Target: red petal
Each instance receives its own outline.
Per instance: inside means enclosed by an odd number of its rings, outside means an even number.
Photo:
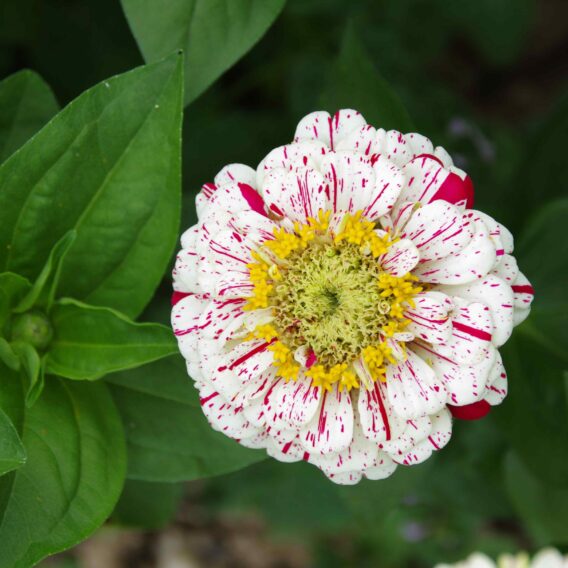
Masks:
[[[467,208],[472,208],[474,203],[474,190],[473,183],[470,177],[466,176],[463,180],[456,174],[451,171],[430,201],[431,202],[439,199],[444,200],[452,204],[465,203]]]
[[[463,420],[475,420],[480,419],[487,415],[491,409],[491,405],[485,400],[480,400],[480,401],[470,404],[462,406],[457,406],[447,405],[450,411],[455,418]]]
[[[187,293],[175,291],[172,293],[171,300],[171,305],[173,306],[175,305],[181,300],[191,294]]]

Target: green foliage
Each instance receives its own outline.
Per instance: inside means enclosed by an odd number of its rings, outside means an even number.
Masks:
[[[177,49],[185,51],[185,101],[187,105],[203,92],[214,81],[250,49],[264,34],[283,8],[285,0],[171,0],[164,4],[146,0],[122,0],[122,4],[131,27],[146,61],[155,61]]]
[[[137,324],[119,313],[108,308],[94,307],[69,299],[64,299],[57,302],[51,313],[54,335],[47,359],[47,372],[71,379],[80,380],[94,380],[113,372],[133,368],[169,355],[177,351],[177,345],[170,328],[152,323]]]
[[[175,55],[165,60],[104,81],[86,92],[60,113],[16,154],[0,166],[0,267],[33,278],[54,244],[68,231],[75,229],[77,236],[64,261],[59,279],[59,294],[120,310],[131,316],[137,315],[148,301],[162,276],[176,240],[179,219],[180,115],[181,109],[182,57]]]
[[[12,75],[0,82],[0,164],[14,152],[56,114],[58,110],[58,105],[52,92],[48,85],[34,71],[24,70]]]
[[[532,474],[515,453],[511,452],[507,456],[505,463],[505,476],[509,493],[514,504],[531,534],[539,546],[547,546],[552,542],[558,545],[568,545],[568,533],[566,529],[566,512],[568,508],[568,484],[559,489],[546,484]]]
[[[147,529],[159,529],[166,525],[173,517],[179,505],[183,492],[183,485],[178,483],[158,483],[127,479],[124,486],[122,494],[113,513],[112,521],[126,526]]]
[[[18,434],[12,422],[5,412],[0,409],[0,476],[1,476],[23,465],[27,458],[26,451]]]
[[[326,88],[322,96],[322,104],[325,109],[332,113],[341,108],[352,108],[360,111],[369,123],[378,125],[386,129],[396,129],[403,132],[413,131],[412,124],[409,116],[405,108],[385,80],[381,77],[368,53],[366,52],[354,25],[349,25],[344,34],[341,51],[331,70]]]
[[[41,396],[32,408],[26,408],[24,402],[25,386],[16,374],[3,369],[1,377],[0,406],[13,422],[26,449],[27,459],[25,465],[0,479],[0,540],[2,544],[0,563],[1,568],[17,568],[28,567],[47,555],[71,546],[84,538],[100,525],[110,513],[121,491],[125,467],[125,448],[120,419],[104,384],[74,383],[50,377]]]
[[[128,478],[156,482],[173,482],[211,476],[235,470],[264,459],[266,455],[262,451],[246,449],[227,437],[212,430],[202,412],[197,391],[188,376],[182,358],[178,356],[167,358],[134,371],[111,375],[107,379],[123,420],[126,433],[128,452]]]

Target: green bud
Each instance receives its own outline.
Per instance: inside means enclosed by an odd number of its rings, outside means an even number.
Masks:
[[[45,350],[53,338],[53,328],[47,316],[42,312],[38,310],[33,310],[23,314],[17,315],[12,322],[11,339],[14,342],[21,341],[29,344],[39,350]]]

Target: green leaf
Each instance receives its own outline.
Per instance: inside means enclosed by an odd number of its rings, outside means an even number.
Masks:
[[[161,528],[168,524],[176,512],[183,494],[183,485],[178,483],[161,483],[149,482],[127,479],[122,494],[113,513],[112,519],[119,524],[148,530]]]
[[[469,0],[455,0],[449,3],[443,2],[444,17],[455,19],[454,25],[462,37],[465,32],[488,61],[493,64],[503,66],[511,63],[518,57],[525,46],[528,33],[534,20],[535,0],[477,0],[473,3]]]
[[[563,488],[555,488],[540,482],[527,468],[514,452],[510,452],[507,456],[505,462],[505,477],[507,485],[507,489],[513,503],[531,535],[539,546],[546,546],[552,543],[568,545],[568,532],[566,528],[568,524],[568,480]]]
[[[8,77],[0,82],[0,164],[31,137],[58,112],[58,105],[51,90],[38,74],[29,70],[23,70]]]
[[[31,285],[28,280],[17,274],[9,272],[0,274],[0,335],[2,332],[2,327],[6,322],[12,310],[25,296],[29,292]]]
[[[265,458],[264,452],[247,449],[211,428],[202,412],[197,392],[186,372],[182,357],[177,356],[168,358],[133,371],[112,375],[105,380],[111,385],[111,391],[121,414],[126,431],[128,452],[128,478],[150,481],[173,482],[201,478],[237,470]]]
[[[359,110],[368,122],[384,129],[396,129],[403,132],[412,131],[412,123],[406,110],[401,102],[385,80],[380,75],[360,39],[353,24],[349,24],[345,32],[339,56],[331,68],[326,87],[322,95],[321,100],[323,107],[331,113],[343,108],[350,108]]]
[[[52,309],[51,318],[54,329],[54,338],[50,346],[46,361],[46,372],[77,380],[94,380],[112,372],[134,368],[177,352],[177,344],[170,328],[160,324],[148,323],[136,323],[119,313],[108,308],[94,307],[69,299],[64,299],[57,302]]]
[[[110,514],[122,490],[125,468],[125,452],[123,432],[119,418],[107,388],[103,383],[75,383],[51,377],[47,382],[42,396],[32,408],[26,409],[24,402],[25,385],[14,372],[5,372],[1,376],[0,405],[15,425],[27,451],[27,464],[0,479],[0,568],[27,568],[46,556],[72,546],[92,533]]]
[[[0,337],[0,360],[12,370],[19,370],[20,366],[20,360],[18,356],[11,345],[4,338]]]
[[[568,198],[552,202],[541,208],[528,224],[517,243],[516,254],[521,270],[527,275],[535,290],[535,297],[530,316],[520,329],[545,348],[568,363],[568,327],[566,323],[568,316],[568,297],[566,293],[566,282],[568,278],[568,241],[565,237],[564,223],[568,215]]]
[[[248,51],[265,33],[284,7],[285,0],[170,0],[166,3],[160,3],[149,0],[122,0],[122,5],[133,33],[146,61],[155,61],[177,49],[185,51],[185,103],[189,104]]]
[[[182,102],[182,57],[175,55],[161,62],[136,69],[103,82],[84,93],[62,111],[30,141],[0,167],[0,269],[14,271],[31,279],[35,279],[53,246],[67,231],[76,230],[77,238],[65,257],[59,281],[58,295],[77,298],[92,304],[110,306],[134,318],[145,306],[163,275],[177,239],[180,208],[180,133]]]
[[[544,204],[554,199],[558,199],[566,196],[565,181],[568,175],[568,162],[565,158],[564,150],[566,133],[568,129],[568,92],[564,92],[562,96],[553,109],[539,125],[534,134],[525,141],[526,147],[522,163],[518,169],[516,179],[512,180],[513,190],[510,194],[510,199],[514,199],[515,223],[512,228],[521,228],[521,222]]]
[[[21,367],[24,375],[27,380],[26,404],[31,407],[43,389],[44,383],[44,375],[42,369],[42,363],[39,355],[34,347],[30,344],[17,342],[12,344],[13,349],[20,359],[21,363]]]
[[[20,302],[13,311],[16,313],[22,313],[27,311],[38,304],[49,310],[53,302],[61,270],[61,264],[68,250],[75,240],[76,236],[76,231],[70,230],[56,243],[50,253],[47,261],[28,294]]]
[[[501,349],[509,380],[509,394],[504,404],[496,408],[492,412],[500,427],[521,459],[529,469],[545,483],[561,487],[568,478],[568,462],[565,457],[566,444],[568,439],[568,406],[565,395],[564,373],[566,366],[564,362],[549,352],[529,335],[523,333],[524,324]]]
[[[17,431],[9,418],[0,407],[0,476],[20,467],[26,462],[26,452]]]

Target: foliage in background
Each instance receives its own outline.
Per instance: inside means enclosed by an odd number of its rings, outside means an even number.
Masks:
[[[539,8],[534,1],[353,0],[269,0],[176,0],[159,9],[146,0],[114,2],[5,1],[0,21],[0,117],[0,336],[0,474],[0,567],[26,566],[87,536],[110,514],[127,479],[111,519],[118,524],[152,528],[163,526],[174,513],[185,481],[205,478],[201,501],[211,513],[259,511],[276,533],[304,542],[320,566],[430,566],[438,561],[462,558],[478,548],[489,553],[548,545],[568,546],[568,404],[566,316],[567,242],[562,233],[566,212],[564,140],[568,114],[560,76],[551,80],[553,88],[532,93],[532,107],[525,104],[523,76],[547,57],[553,29],[537,30]],[[170,283],[167,267],[179,233],[179,192],[182,187],[182,229],[195,222],[194,195],[225,163],[242,162],[255,166],[269,149],[289,141],[297,119],[318,107],[354,106],[376,125],[422,132],[447,149],[475,180],[477,206],[515,230],[518,263],[536,287],[534,311],[503,350],[510,380],[510,397],[483,422],[457,425],[447,451],[420,466],[399,471],[388,480],[339,489],[304,464],[282,465],[235,444],[208,428],[193,389],[167,329]],[[48,350],[13,340],[13,320],[32,309],[47,313],[56,333]],[[35,72],[19,71],[23,64],[40,72],[63,103],[75,100],[60,113],[51,90]],[[182,82],[187,106],[182,131],[183,179],[179,175]],[[213,86],[212,82],[250,50],[249,54]],[[151,325],[131,322],[140,312]],[[251,49],[281,12],[265,39]],[[128,71],[142,63],[136,43],[149,65]],[[169,54],[184,49],[184,77],[180,56]]]

